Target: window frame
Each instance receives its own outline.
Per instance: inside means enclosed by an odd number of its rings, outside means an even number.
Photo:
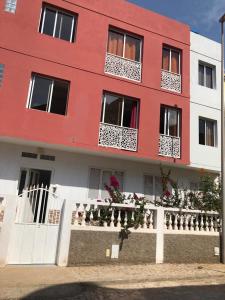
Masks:
[[[124,59],[134,62],[142,63],[142,52],[143,42],[143,38],[135,34],[131,33],[128,32],[121,29],[117,29],[117,28],[110,27],[108,31],[107,48],[107,53]],[[139,56],[140,56],[139,60],[133,60],[125,57],[126,44],[126,40],[127,36],[133,37],[134,38],[140,41],[140,51]],[[117,33],[123,35],[123,56],[117,55],[113,53],[108,52],[109,39],[110,33],[111,32]]]
[[[105,200],[102,197],[102,191],[103,191],[101,187],[103,186],[103,172],[112,172],[112,175],[110,176],[115,176],[116,173],[119,172],[123,174],[122,190],[120,186],[120,189],[121,193],[124,193],[125,174],[125,171],[123,170],[107,168],[105,168],[90,166],[92,167],[89,167],[88,177],[88,181],[87,198],[89,200]],[[98,197],[95,199],[90,198],[89,195],[90,188],[91,170],[94,169],[100,170],[100,178],[98,186]]]
[[[66,116],[68,112],[68,105],[70,86],[70,82],[66,80],[56,78],[48,76],[43,75],[38,73],[32,73],[31,79],[30,80],[28,96],[26,108],[36,110],[53,114],[57,115]],[[42,110],[36,109],[31,107],[32,102],[32,98],[34,89],[35,79],[36,76],[42,78],[47,79],[53,81],[51,82],[50,93],[49,91],[46,107],[47,108],[46,110]],[[68,85],[67,97],[66,102],[65,114],[59,114],[49,111],[51,110],[51,106],[53,93],[54,85],[54,81],[59,81],[67,83]]]
[[[39,32],[44,35],[50,36],[54,38],[62,40],[66,42],[74,43],[75,41],[76,30],[77,24],[77,15],[76,13],[68,12],[69,11],[62,9],[64,8],[59,8],[54,6],[48,5],[43,5],[41,12],[39,26]],[[61,14],[67,15],[73,18],[72,23],[72,25],[70,35],[70,39],[69,41],[61,38],[62,37],[57,37],[55,36],[57,23],[58,15],[58,13],[63,13]],[[46,15],[46,11],[47,9],[51,10],[55,12],[55,18],[54,22],[53,35],[50,35],[43,33],[45,20]]]
[[[198,62],[198,84],[203,87],[205,87],[211,89],[216,89],[216,66],[200,60]],[[212,70],[212,87],[208,87],[206,84],[206,67],[211,68]],[[204,70],[203,76],[204,82],[203,86],[200,82],[200,75],[199,71],[200,65],[203,66]]]
[[[180,127],[181,121],[181,109],[174,107],[167,106],[165,105],[161,105],[160,108],[160,124],[161,122],[161,108],[165,108],[164,115],[164,131],[163,135],[180,138],[181,136],[181,125]],[[172,110],[176,110],[177,112],[177,136],[173,136],[169,134],[169,115],[168,113],[170,109]],[[160,134],[162,134],[161,131]]]
[[[145,191],[145,177],[152,177],[153,181],[152,180],[153,188],[153,194],[151,195],[147,195],[152,197],[150,198],[152,199],[148,199],[146,198],[146,200],[150,202],[150,201],[154,201],[154,202],[156,201],[158,196],[156,194],[156,186],[157,178],[160,179],[161,179],[160,175],[155,175],[148,173],[143,173],[143,182],[142,180],[143,184],[143,196],[146,197]],[[163,194],[163,191],[162,192]]]
[[[109,125],[118,126],[124,128],[138,129],[139,127],[139,120],[140,104],[140,100],[138,99],[127,96],[117,94],[109,92],[104,92],[103,95],[102,102],[103,100],[102,107],[103,111],[101,113],[101,117],[100,122],[104,124],[109,124]],[[106,100],[106,96],[108,95],[117,96],[121,98],[122,98],[122,105],[121,116],[121,120],[120,125],[111,124],[112,123],[107,123],[103,120],[105,120],[105,114]],[[124,103],[126,99],[129,100],[133,100],[131,101],[137,102],[136,123],[136,128],[128,127],[123,126],[124,114]]]
[[[182,50],[168,46],[169,45],[163,45],[162,50],[162,70],[169,72],[173,74],[176,74],[181,76],[181,60]],[[178,62],[179,68],[179,73],[175,73],[171,71],[172,61],[172,51],[177,52],[179,55],[179,64]],[[164,49],[169,50],[170,53],[169,58],[169,70],[163,69],[163,51]]]
[[[198,144],[202,146],[213,147],[218,147],[218,143],[217,134],[218,134],[217,129],[217,120],[207,118],[203,117],[200,117],[199,115],[198,122]],[[207,140],[206,133],[206,125],[207,121],[209,122],[213,122],[213,139],[214,145],[210,145],[206,144]],[[204,131],[205,131],[204,134],[205,144],[201,144],[199,140],[200,128],[200,120],[204,121],[205,122]]]

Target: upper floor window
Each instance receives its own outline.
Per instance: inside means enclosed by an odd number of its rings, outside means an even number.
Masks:
[[[121,191],[123,191],[123,185],[124,173],[120,171],[94,168],[90,168],[89,183],[88,199],[104,199],[109,198],[109,195],[105,187],[105,184],[110,185],[110,178],[111,176],[115,176],[119,183],[120,192]]]
[[[17,0],[5,0],[5,11],[7,12],[14,13],[16,12]]]
[[[200,85],[213,89],[216,87],[216,77],[215,66],[209,65],[202,62],[199,62],[199,85]]]
[[[215,147],[216,145],[217,125],[217,121],[208,119],[200,118],[199,119],[199,144],[204,145],[211,146]]]
[[[180,135],[180,110],[175,108],[163,106],[161,106],[160,117],[160,134],[162,134],[170,136],[179,137]]]
[[[69,88],[69,82],[64,80],[56,79],[40,75],[34,74],[31,80],[31,84],[29,98],[28,108],[30,108],[44,111],[57,114],[64,115],[66,114],[68,96]]]
[[[0,87],[1,87],[3,79],[4,73],[4,64],[0,64]]]
[[[132,98],[122,96],[113,94],[106,93],[103,98],[102,109],[101,122],[104,123],[116,125],[124,127],[135,128],[139,127],[138,126],[138,101]]]
[[[135,36],[125,33],[111,29],[109,31],[107,52],[124,58],[139,62],[141,61],[141,39]]]
[[[163,47],[162,67],[162,69],[173,73],[180,74],[181,72],[181,52],[178,50],[171,48],[167,47]]]
[[[68,13],[68,12],[49,6],[44,6],[42,10],[42,14],[41,19],[39,31],[44,34],[57,38],[71,42],[74,42],[75,31],[76,23],[76,19],[77,19],[76,15]]]

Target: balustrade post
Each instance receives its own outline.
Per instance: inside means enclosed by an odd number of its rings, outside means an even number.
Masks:
[[[158,207],[156,213],[156,235],[156,264],[163,263],[164,259],[164,208],[160,207]]]

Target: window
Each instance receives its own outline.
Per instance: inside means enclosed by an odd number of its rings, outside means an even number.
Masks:
[[[213,120],[206,119],[202,118],[199,118],[199,144],[204,145],[216,147],[216,138],[217,132],[216,134],[217,128],[217,121]]]
[[[17,0],[5,0],[5,10],[6,12],[15,13],[16,11]]]
[[[120,126],[125,127],[134,128],[138,128],[138,101],[132,98],[130,98],[113,94],[106,93],[103,98],[101,122]]]
[[[0,86],[1,88],[4,74],[4,65],[2,64],[0,64]]]
[[[160,117],[160,134],[171,136],[180,137],[180,110],[178,109],[173,108],[164,106],[161,106]]]
[[[181,72],[181,51],[179,50],[174,49],[166,47],[163,47],[162,67],[162,69],[173,73],[180,74]]]
[[[163,191],[162,188],[161,177],[154,176],[150,175],[144,175],[144,195],[147,201],[153,201],[157,200],[159,201]]]
[[[72,14],[57,9],[52,7],[43,7],[42,13],[39,31],[44,34],[57,38],[71,42],[74,42],[75,29],[76,25],[76,16]]]
[[[215,88],[216,84],[215,85],[216,79],[215,66],[211,66],[201,62],[199,62],[199,85],[207,87],[213,89]]]
[[[109,30],[108,45],[108,47],[107,52],[121,57],[140,62],[141,60],[141,39],[132,35],[117,31],[111,30]]]
[[[120,191],[123,191],[123,181],[124,173],[119,171],[111,170],[104,170],[95,168],[91,168],[90,171],[89,182],[89,186],[88,199],[104,199],[109,198],[109,195],[105,188],[105,184],[109,185],[110,183],[110,178],[113,174],[116,177],[120,185]]]
[[[50,78],[35,74],[32,76],[28,108],[30,108],[44,111],[57,114],[64,115],[66,114],[68,94],[69,88],[69,82],[57,79]]]

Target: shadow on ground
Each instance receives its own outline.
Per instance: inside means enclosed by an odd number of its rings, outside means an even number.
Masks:
[[[131,289],[119,289],[102,287],[99,285],[91,283],[72,283],[66,284],[58,285],[39,290],[26,296],[21,299],[24,300],[43,300],[53,299],[56,300],[106,300],[118,300],[116,299],[131,300],[225,300],[225,285],[189,286],[155,288]]]

